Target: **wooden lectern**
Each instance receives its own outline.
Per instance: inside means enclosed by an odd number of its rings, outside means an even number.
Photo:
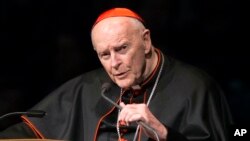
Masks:
[[[0,141],[64,141],[66,140],[61,140],[47,139],[0,139]]]

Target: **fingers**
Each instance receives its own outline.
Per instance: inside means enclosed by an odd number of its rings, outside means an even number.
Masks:
[[[131,122],[138,121],[143,117],[138,113],[134,113],[134,114],[129,115],[125,118],[125,122],[126,121],[130,123]]]
[[[122,102],[121,101],[120,105],[122,108],[122,109],[119,115],[118,119],[119,121],[123,121],[126,125],[129,125],[129,123],[141,120],[141,121],[145,119],[142,117],[147,115],[146,114],[142,112],[145,111],[144,106],[141,106],[144,104],[130,104],[126,105]]]
[[[125,105],[122,101],[120,104],[120,105],[122,108],[121,112],[119,113],[118,120],[121,126],[122,125],[129,125],[129,123],[134,122],[141,121],[137,123],[142,127],[142,128],[144,132],[148,137],[152,138],[156,138],[155,134],[152,131],[152,130],[156,132],[156,134],[159,133],[160,137],[161,138],[165,140],[166,140],[167,133],[167,129],[166,128],[152,113],[149,109],[146,104],[129,104]],[[150,127],[150,128],[149,128],[144,125],[142,125],[142,123],[145,124]],[[153,129],[150,129],[151,127]]]

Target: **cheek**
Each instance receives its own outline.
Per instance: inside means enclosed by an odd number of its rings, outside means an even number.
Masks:
[[[145,60],[143,55],[138,55],[132,59],[132,68],[137,75],[141,75],[141,74],[143,71],[143,65],[145,64],[144,60]]]
[[[102,61],[101,62],[102,66],[103,66],[106,71],[106,72],[110,73],[111,72],[111,68],[108,62]]]

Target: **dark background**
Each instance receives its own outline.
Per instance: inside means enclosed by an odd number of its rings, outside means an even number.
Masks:
[[[155,46],[161,49],[165,53],[175,57],[185,62],[192,64],[205,70],[217,80],[223,88],[236,123],[241,127],[248,127],[250,116],[249,110],[250,106],[249,68],[250,64],[248,59],[249,37],[246,31],[249,25],[246,23],[248,15],[243,1],[237,0],[95,0],[89,1],[83,0],[79,1],[75,0],[42,0],[38,1],[32,0],[1,0],[0,3],[0,71],[0,115],[9,112],[27,110],[56,88],[66,81],[80,74],[91,70],[101,66],[92,48],[90,37],[90,31],[92,24],[99,13],[114,6],[128,7],[136,11],[145,19],[147,26],[151,31],[152,39]]]

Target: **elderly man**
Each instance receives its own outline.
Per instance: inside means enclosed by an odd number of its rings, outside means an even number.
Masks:
[[[144,141],[148,140],[175,141],[189,140],[192,141],[228,141],[228,133],[227,129],[231,122],[231,117],[224,97],[221,90],[214,80],[204,72],[192,66],[181,62],[163,54],[160,50],[154,47],[151,41],[150,32],[144,25],[143,19],[133,11],[125,8],[113,8],[101,14],[97,19],[92,28],[91,37],[93,46],[104,69],[100,69],[89,72],[71,80],[60,87],[33,108],[47,112],[47,116],[41,119],[22,116],[23,122],[9,128],[1,133],[2,137],[13,136],[24,137],[28,136],[40,138],[62,139],[76,141],[105,141],[103,140],[113,141],[117,140],[121,141],[132,140]],[[105,91],[105,95],[111,102],[106,101],[100,94]],[[102,85],[109,83],[108,89],[102,90]]]

